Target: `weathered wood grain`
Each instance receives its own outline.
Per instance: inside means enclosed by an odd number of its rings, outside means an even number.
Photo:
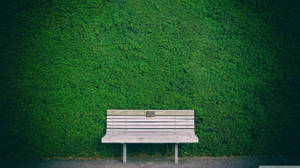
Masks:
[[[194,132],[194,110],[107,110],[107,125],[106,135],[102,139],[102,143],[194,143],[198,142],[198,138]],[[154,115],[146,116],[147,111],[153,113],[154,111]]]
[[[148,136],[150,137],[146,136],[140,135],[142,136],[108,136],[102,139],[102,143],[194,143],[198,142],[198,138],[195,136]]]

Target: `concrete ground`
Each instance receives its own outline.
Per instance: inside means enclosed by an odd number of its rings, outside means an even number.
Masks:
[[[261,165],[297,165],[300,167],[300,157],[200,157],[198,158],[180,158],[179,163],[175,164],[173,160],[168,158],[159,159],[157,158],[128,158],[126,164],[122,163],[121,159],[110,159],[88,160],[39,160],[9,161],[5,161],[1,160],[0,167],[7,168],[13,167],[24,168],[119,168],[117,167],[126,168],[189,168],[257,168]]]

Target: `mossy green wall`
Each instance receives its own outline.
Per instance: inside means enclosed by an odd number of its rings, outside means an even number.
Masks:
[[[199,144],[184,144],[180,146],[180,155],[193,156],[299,154],[299,101],[299,24],[295,20],[299,19],[299,2],[295,1],[284,2],[278,1],[235,0],[213,1],[207,0],[195,1],[164,0],[154,1],[119,0],[103,1],[99,0],[77,1],[11,1],[7,2],[1,18],[3,26],[1,33],[1,77],[0,90],[1,130],[1,157],[39,157],[98,156],[103,157],[120,156],[121,145],[102,145],[99,140],[105,133],[106,109],[194,109],[196,113],[196,126],[195,131],[200,140]],[[171,145],[129,145],[129,155],[137,155],[143,153],[160,156],[170,154],[173,149]]]

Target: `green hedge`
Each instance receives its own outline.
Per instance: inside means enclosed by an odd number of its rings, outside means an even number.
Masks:
[[[193,156],[299,154],[299,102],[299,47],[299,24],[295,24],[299,14],[298,2],[243,0],[185,0],[161,0],[157,1],[117,0],[106,1],[98,0],[76,1],[47,0],[33,1],[7,1],[1,20],[4,26],[1,32],[1,80],[0,84],[1,136],[0,151],[2,157],[14,158],[87,156],[114,157],[121,155],[121,145],[101,144],[100,139],[105,133],[106,109],[194,109],[196,126],[195,131],[200,140],[199,144],[181,144],[180,155]],[[140,155],[144,153],[157,156],[172,154],[172,145],[129,145],[129,155]]]

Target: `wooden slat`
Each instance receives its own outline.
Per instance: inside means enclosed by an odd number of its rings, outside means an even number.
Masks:
[[[102,143],[193,143],[198,142],[198,138],[195,135],[191,136],[180,136],[174,135],[176,136],[154,136],[150,137],[136,136],[106,136],[103,138],[102,139]]]
[[[136,126],[138,128],[141,126],[162,126],[166,125],[173,126],[183,126],[185,125],[189,126],[193,126],[195,124],[188,122],[176,122],[178,123],[172,122],[159,122],[161,123],[150,122],[136,123],[138,122],[130,123],[129,122],[125,123],[115,122],[116,123],[110,122],[109,123],[108,121],[107,126]]]
[[[145,135],[141,136],[129,135],[125,136],[111,135],[107,135],[103,138],[108,139],[126,139],[124,140],[129,139],[163,139],[171,141],[173,139],[191,139],[195,137],[196,136],[192,136],[178,135],[172,135],[162,136],[156,135],[158,136]]]
[[[160,119],[156,118],[150,119],[142,118],[144,119],[107,119],[107,122],[194,122],[194,120],[190,119]]]
[[[105,135],[105,138],[113,137],[118,138],[128,138],[132,139],[141,138],[149,138],[153,139],[158,138],[159,140],[159,138],[163,139],[180,138],[193,138],[197,135],[193,134],[182,134],[166,135],[162,134],[152,135],[146,134],[142,134],[134,135],[136,134],[120,135],[116,135],[110,134],[112,135]]]
[[[162,116],[148,117],[148,118],[145,116],[125,116],[127,115],[119,116],[114,116],[110,115],[106,117],[108,118],[106,119],[150,119],[148,120],[153,119],[188,119],[186,120],[190,119],[194,119],[194,116]]]
[[[168,116],[187,115],[194,115],[194,110],[107,110],[107,116],[112,115],[136,115],[145,116],[147,111],[153,111],[155,112],[155,116],[160,116],[160,115],[164,116]]]
[[[165,139],[180,138],[184,138],[188,139],[189,138],[193,138],[195,135],[182,134],[180,135],[175,134],[171,135],[158,134],[154,135],[144,134],[134,135],[136,134],[122,135],[115,135],[111,134],[113,135],[106,135],[105,138],[114,138],[121,139],[119,138],[130,139],[138,139],[142,138],[147,139]]]
[[[126,131],[122,132],[117,132],[119,131],[115,132],[114,131],[110,132],[107,132],[106,135],[137,135],[135,136],[144,135],[195,135],[194,132],[182,132],[178,131],[170,132],[157,132],[159,131],[153,132],[154,131],[150,132],[149,131],[147,132],[124,132]]]
[[[173,120],[147,120],[133,121],[135,120],[129,121],[120,121],[110,120],[106,122],[110,124],[114,123],[123,124],[128,124],[126,123],[130,124],[135,123],[139,124],[143,123],[147,124],[148,123],[152,124],[156,124],[158,125],[162,123],[162,124],[165,123],[170,123],[174,124],[174,125],[178,123],[179,124],[185,124],[183,123],[190,124],[194,124],[194,121],[192,120],[179,120],[181,121]]]
[[[188,133],[176,132],[155,132],[157,133],[149,132],[144,133],[134,132],[129,133],[127,132],[109,132],[105,134],[108,136],[112,135],[116,136],[114,135],[118,136],[117,135],[121,136],[130,135],[134,136],[147,135],[151,136],[156,135],[162,136],[171,135],[185,135]]]
[[[108,125],[107,128],[174,128],[172,129],[179,128],[194,128],[194,125],[189,125],[185,126],[177,125],[176,126],[172,125],[152,125],[146,126],[148,125],[142,125],[137,127],[136,125],[126,125],[122,126],[114,125]]]
[[[173,132],[124,132],[114,131],[110,131],[112,132],[107,132],[106,135],[184,135],[189,134],[194,135],[194,132],[179,132],[181,131]]]
[[[110,132],[130,132],[128,133],[133,132],[139,132],[143,133],[150,132],[156,133],[154,132],[183,132],[190,133],[190,132],[194,133],[194,129],[109,129],[109,128],[105,131]]]
[[[166,139],[150,139],[152,140],[146,139],[104,139],[103,138],[102,143],[122,143],[120,144],[129,143],[161,143],[159,144],[164,143],[198,143],[198,140],[194,139],[177,139],[173,140],[175,139],[170,140]]]

